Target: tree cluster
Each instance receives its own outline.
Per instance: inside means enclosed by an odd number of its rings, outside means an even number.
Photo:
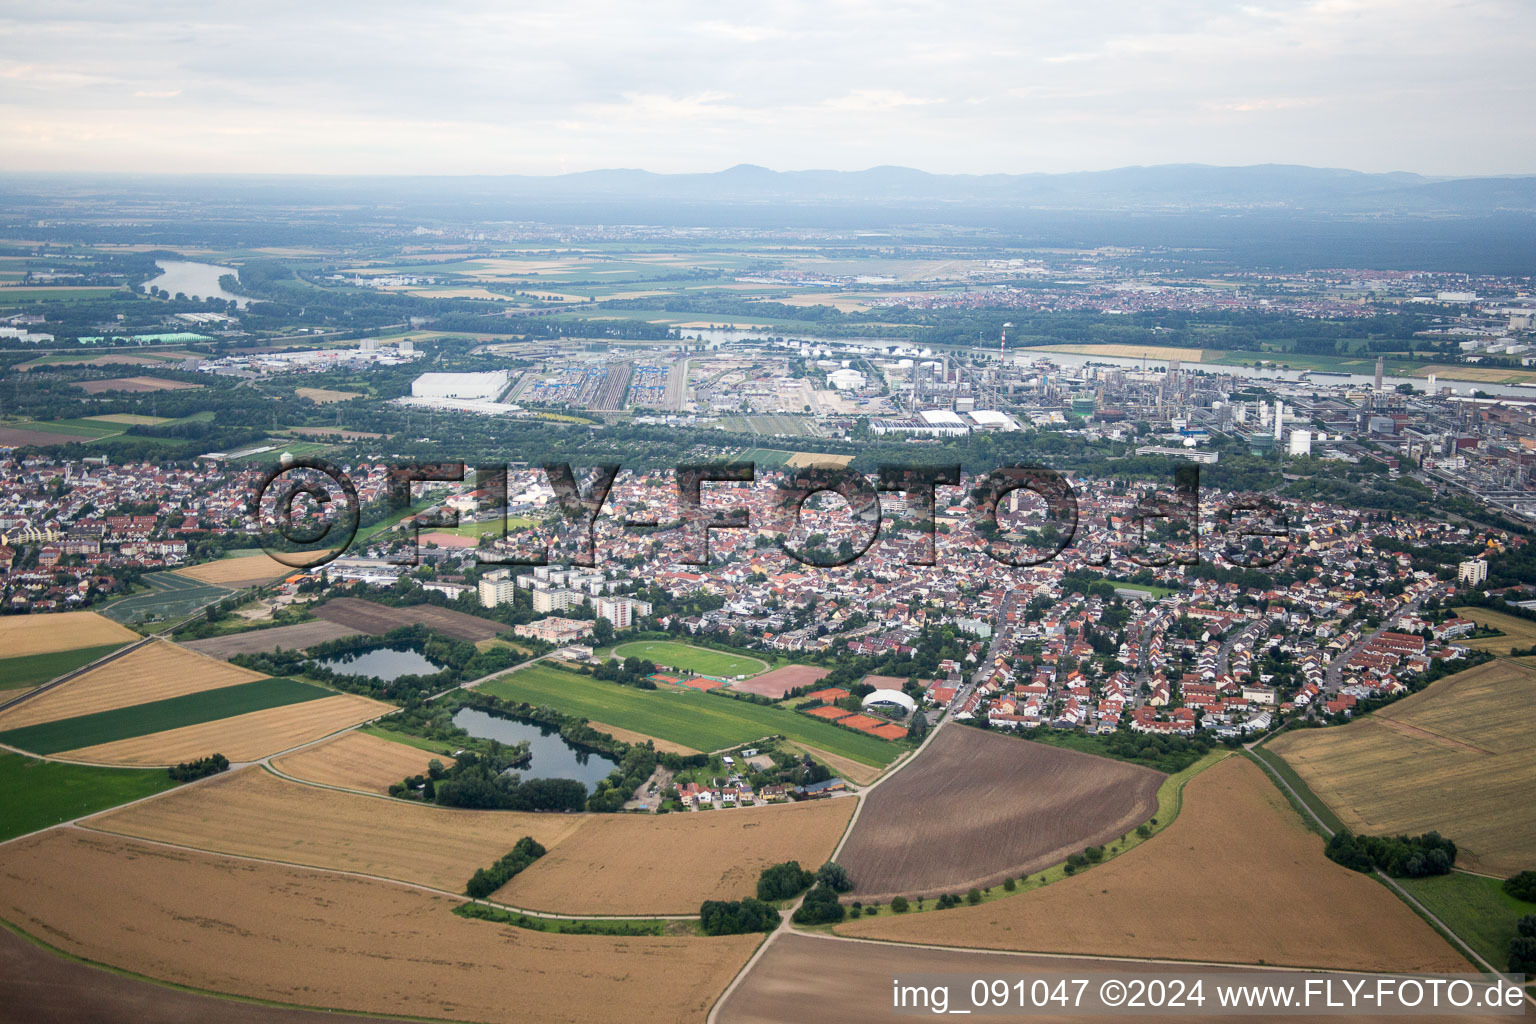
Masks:
[[[547,851],[530,836],[525,836],[517,842],[511,851],[499,859],[489,868],[477,869],[466,885],[466,895],[478,900],[487,897],[503,886],[514,876],[529,866]]]
[[[1354,870],[1365,872],[1378,869],[1394,877],[1416,878],[1449,873],[1454,865],[1457,851],[1455,843],[1433,831],[1413,838],[1403,835],[1392,837],[1357,835],[1346,830],[1335,833],[1329,840],[1325,852],[1329,858]]]

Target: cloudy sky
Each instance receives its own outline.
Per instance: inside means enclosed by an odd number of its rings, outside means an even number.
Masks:
[[[1231,164],[1274,162],[1443,174],[1536,173],[1534,0],[1255,0],[1248,2],[1130,0],[756,3],[452,3],[337,0],[164,1],[142,6],[95,0],[0,1],[0,169],[363,173],[554,173],[612,167],[708,172],[746,161],[784,170],[903,164],[938,172],[1066,171],[1176,162]]]

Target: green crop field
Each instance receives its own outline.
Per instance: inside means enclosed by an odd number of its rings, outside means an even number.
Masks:
[[[5,840],[164,791],[175,786],[164,769],[143,770],[105,768],[49,762],[17,754],[3,753],[0,757],[0,788],[5,794],[5,813],[0,816],[0,842]]]
[[[661,641],[638,641],[616,646],[612,652],[621,658],[636,657],[684,671],[717,676],[753,675],[768,670],[768,662],[758,658],[695,647],[686,644]]]
[[[32,420],[19,422],[9,425],[14,429],[73,435],[87,441],[118,435],[124,432],[126,425],[95,422],[84,419],[60,419],[49,421],[38,421]]]
[[[763,706],[687,689],[642,690],[610,683],[544,665],[534,665],[483,684],[480,690],[501,698],[552,707],[561,711],[708,752],[774,734],[873,766],[886,766],[907,748],[902,745],[858,733],[783,708]]]
[[[314,685],[285,678],[263,679],[152,702],[18,728],[0,733],[0,742],[32,752],[47,755],[231,717],[256,711],[334,696],[334,692]]]
[[[1404,888],[1498,970],[1505,971],[1509,943],[1516,935],[1516,921],[1525,914],[1536,914],[1536,904],[1525,903],[1505,893],[1500,879],[1457,872],[1446,875],[1397,880]]]
[[[151,619],[172,620],[186,616],[204,606],[222,598],[232,592],[227,588],[206,584],[166,570],[141,576],[141,582],[149,589],[112,602],[99,609],[105,616],[122,623],[134,623]]]
[[[123,644],[110,644],[65,651],[0,659],[0,690],[16,689],[38,685],[87,664],[120,648]]]

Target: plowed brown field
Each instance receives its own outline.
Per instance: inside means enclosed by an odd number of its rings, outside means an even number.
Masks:
[[[143,765],[172,765],[220,752],[232,762],[252,761],[281,752],[395,710],[393,706],[354,695],[340,694],[332,697],[267,709],[218,720],[64,752],[58,758],[104,764]]]
[[[161,700],[265,678],[259,673],[231,665],[158,639],[0,713],[0,729],[9,729]]]
[[[546,934],[468,920],[450,913],[457,901],[386,883],[176,850],[72,830],[56,830],[0,848],[0,915],[72,954],[174,983],[254,998],[367,1012],[525,1024],[615,1019],[663,1024],[702,1019],[712,1002],[750,955],[761,936],[632,938]]]
[[[227,659],[238,653],[274,652],[280,647],[289,650],[303,650],[326,641],[357,635],[357,630],[325,620],[317,620],[297,624],[250,631],[185,642],[183,646],[222,660]]]
[[[476,868],[487,866],[508,852],[523,835],[531,835],[552,852],[590,816],[459,810],[352,794],[286,781],[254,766],[220,779],[90,818],[89,827],[140,838],[160,840],[196,848],[391,878],[459,892]]]
[[[385,793],[390,785],[410,776],[425,773],[431,760],[436,759],[446,766],[453,764],[453,758],[392,741],[362,732],[352,731],[321,744],[272,760],[273,767],[286,774],[312,782],[375,793]]]
[[[794,859],[813,869],[828,859],[852,814],[854,801],[844,798],[770,807],[659,815],[588,815],[584,827],[502,888],[495,899],[528,909],[577,914],[672,914],[696,912],[705,899],[730,900],[754,895],[757,878],[764,866]]]
[[[488,639],[510,629],[505,624],[426,604],[396,608],[354,598],[338,598],[316,608],[314,613],[319,617],[364,632],[381,635],[403,625],[422,624],[453,638],[476,642]]]
[[[57,652],[114,643],[126,643],[140,639],[140,635],[94,612],[77,611],[60,613],[0,616],[0,649],[7,658]]]
[[[1184,788],[1181,816],[1161,834],[1104,864],[1037,890],[972,907],[853,921],[837,928],[848,935],[957,946],[1135,957],[1140,956],[1382,971],[1463,971],[1467,962],[1385,886],[1325,858],[1322,838],[1310,831],[1259,768],[1245,758],[1230,757],[1194,777]]]
[[[946,725],[915,760],[869,793],[849,839],[837,858],[851,873],[857,894],[881,898],[953,892],[1000,882],[1006,876],[1032,872],[1064,860],[1066,855],[1123,835],[1156,812],[1156,790],[1165,776],[1146,768],[959,725]]]

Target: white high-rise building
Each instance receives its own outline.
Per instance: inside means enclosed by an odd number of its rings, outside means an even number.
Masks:
[[[478,596],[482,607],[490,608],[500,604],[514,601],[517,588],[515,579],[508,573],[498,573],[481,578],[478,585]]]
[[[1458,581],[1468,585],[1474,586],[1483,582],[1487,579],[1488,571],[1488,563],[1480,559],[1470,559],[1459,564],[1458,571]]]

